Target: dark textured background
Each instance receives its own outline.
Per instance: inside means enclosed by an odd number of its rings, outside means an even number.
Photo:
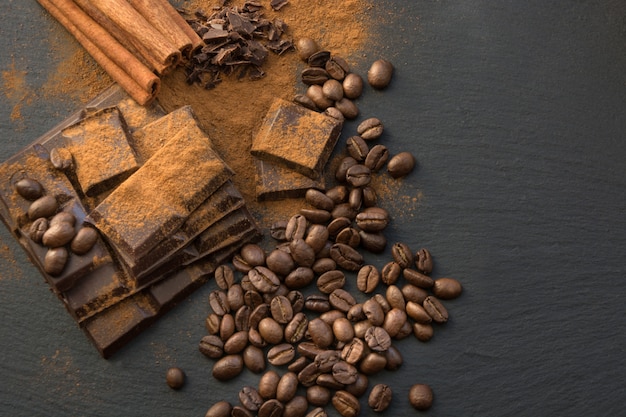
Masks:
[[[387,238],[430,248],[437,262],[436,276],[456,276],[465,286],[463,297],[447,303],[452,318],[427,345],[408,339],[398,344],[406,360],[400,371],[373,378],[371,383],[389,381],[396,396],[389,415],[409,410],[405,397],[410,383],[425,382],[432,386],[437,398],[429,416],[626,416],[625,253],[626,243],[626,2],[616,0],[598,1],[379,1],[376,2],[386,46],[373,45],[360,68],[379,55],[392,59],[397,69],[392,86],[383,93],[370,92],[360,105],[363,115],[377,115],[388,127],[386,139],[391,151],[410,150],[417,156],[419,167],[401,187],[405,196],[423,195],[415,212],[393,223]],[[108,362],[100,358],[5,229],[0,226],[0,415],[15,416],[63,415],[68,416],[202,416],[210,404],[221,399],[236,401],[236,391],[245,383],[255,385],[258,377],[247,373],[230,384],[217,384],[210,375],[210,363],[196,351],[208,309],[206,297],[214,284],[205,286]],[[33,0],[3,0],[0,13],[0,70],[4,73],[14,67],[26,71],[27,87],[36,92],[60,58],[49,50],[52,38],[67,36]],[[77,109],[78,103],[40,98],[22,103],[22,118],[9,118],[17,100],[3,83],[0,104],[0,160],[6,159]],[[164,384],[165,370],[175,364],[188,372],[188,385],[178,393]]]

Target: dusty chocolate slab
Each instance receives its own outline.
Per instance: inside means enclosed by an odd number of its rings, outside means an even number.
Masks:
[[[319,178],[322,170],[329,158],[335,146],[341,132],[342,122],[314,111],[305,108],[297,104],[280,99],[276,99],[272,104],[265,118],[261,127],[253,139],[251,153],[259,158],[294,170],[313,179]]]
[[[117,107],[109,107],[104,109],[91,112],[83,119],[71,126],[64,129],[61,134],[67,138],[67,149],[71,152],[74,162],[74,171],[83,192],[88,196],[95,196],[110,189],[122,181],[139,168],[135,153],[130,144],[126,125],[122,115]]]
[[[118,247],[133,258],[141,257],[181,226],[190,214],[211,194],[233,175],[230,169],[213,150],[207,136],[197,127],[193,126],[179,132],[162,147],[138,170],[116,189],[90,213],[87,219]],[[176,157],[175,163],[171,158]]]
[[[312,188],[323,190],[325,189],[325,182],[323,177],[316,179],[312,179],[300,173],[285,167],[265,161],[255,159],[256,177],[256,197],[258,201],[277,200],[303,197],[307,189]]]

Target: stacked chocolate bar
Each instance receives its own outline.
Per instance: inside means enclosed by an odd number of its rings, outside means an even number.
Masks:
[[[297,104],[280,99],[275,99],[264,119],[263,124],[253,139],[251,153],[255,156],[256,172],[256,194],[258,200],[276,200],[286,198],[303,197],[308,188],[325,189],[325,181],[322,172],[332,153],[341,133],[342,125],[341,121]]]
[[[209,138],[197,124],[191,108],[184,107],[167,114],[156,104],[146,107],[138,106],[117,88],[101,96],[86,110],[75,115],[0,166],[0,217],[25,250],[73,317],[90,338],[103,356],[108,357],[210,277],[218,265],[231,257],[242,246],[261,237],[258,228],[247,209],[243,198],[231,181],[233,172],[213,149]]]

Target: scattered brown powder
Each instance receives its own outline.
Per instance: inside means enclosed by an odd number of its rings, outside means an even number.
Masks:
[[[0,270],[0,280],[9,279],[19,279],[23,278],[23,273],[19,265],[15,259],[15,255],[9,246],[4,244],[0,240],[0,259],[2,259],[2,263],[8,268]]]
[[[27,72],[16,67],[15,59],[13,57],[9,70],[2,71],[2,84],[1,89],[4,96],[13,107],[10,116],[11,120],[15,122],[22,122],[22,107],[32,102],[34,95],[33,91],[27,86],[26,79]],[[23,128],[25,126],[19,126]]]

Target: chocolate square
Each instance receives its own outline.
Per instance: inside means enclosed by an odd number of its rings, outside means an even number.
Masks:
[[[271,106],[260,129],[252,141],[251,153],[258,158],[292,169],[313,179],[319,178],[322,170],[329,158],[341,133],[342,123],[338,120],[308,109],[297,104],[280,99],[276,99]]]
[[[323,190],[325,189],[325,182],[323,177],[316,179],[312,179],[298,172],[279,165],[257,159],[255,160],[256,176],[256,196],[258,201],[264,201],[279,200],[287,198],[299,198],[305,195],[307,189],[312,188]]]

